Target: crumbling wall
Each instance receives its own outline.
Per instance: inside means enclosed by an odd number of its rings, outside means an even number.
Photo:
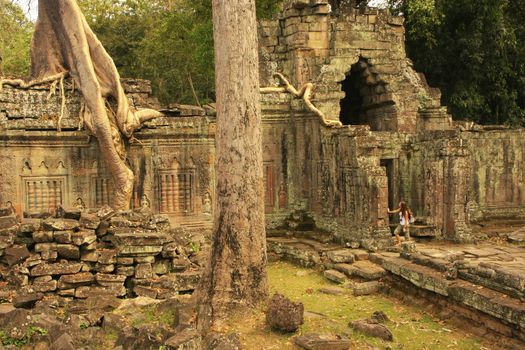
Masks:
[[[55,293],[61,296],[84,299],[96,295],[107,294],[118,297],[139,295],[163,299],[184,292],[192,292],[198,283],[205,258],[206,240],[202,233],[189,232],[181,229],[171,230],[168,218],[164,216],[152,215],[148,208],[116,214],[108,207],[104,207],[97,212],[86,210],[61,208],[60,218],[25,218],[20,220],[9,207],[0,209],[0,249],[0,276],[9,283],[0,288],[0,298],[14,300],[15,304],[35,302],[46,294]]]
[[[51,95],[49,85],[25,90],[5,86],[0,94],[0,159],[3,164],[0,174],[0,203],[12,202],[18,213],[54,212],[58,205],[69,206],[81,201],[86,206],[96,208],[112,203],[113,180],[99,156],[98,146],[93,138],[88,135],[79,117],[81,101],[78,93],[66,82],[65,109],[60,123],[61,131],[57,129],[62,107],[60,94]],[[214,149],[214,123],[213,110],[190,106],[175,105],[169,106],[167,116],[148,122],[129,142],[128,163],[135,175],[135,182],[132,207],[138,208],[145,201],[158,212],[167,214],[173,217],[201,217],[198,221],[209,221],[214,194],[213,177]],[[160,108],[157,101],[150,97],[151,89],[148,81],[125,80],[124,85],[131,104],[138,107],[151,107]]]
[[[346,121],[347,116],[341,114],[341,106],[347,103],[354,104],[360,100],[362,105],[358,121],[350,124],[366,124],[376,131],[395,131],[411,133],[421,130],[451,128],[452,124],[445,108],[440,105],[440,90],[430,88],[423,77],[414,71],[411,61],[407,58],[404,45],[404,17],[392,16],[386,11],[374,9],[350,9],[332,14],[327,0],[307,3],[300,1],[291,1],[278,19],[260,22],[260,37],[261,85],[266,86],[274,84],[273,74],[279,72],[290,78],[293,85],[300,86],[308,82],[314,82],[316,92],[313,102],[329,119]],[[344,81],[352,74],[358,75],[357,95],[345,101]]]

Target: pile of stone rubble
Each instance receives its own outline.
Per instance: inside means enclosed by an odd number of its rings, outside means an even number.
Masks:
[[[205,238],[188,233],[182,228],[172,229],[166,217],[139,210],[123,212],[114,212],[107,206],[97,211],[81,210],[59,210],[60,218],[20,218],[10,209],[0,209],[0,298],[22,304],[34,303],[46,294],[55,294],[65,297],[83,299],[94,295],[105,294],[119,297],[128,296],[147,296],[151,298],[165,299],[181,293],[191,293],[197,285],[204,260],[201,248]]]

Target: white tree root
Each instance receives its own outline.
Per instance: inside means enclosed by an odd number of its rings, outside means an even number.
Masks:
[[[326,118],[325,114],[316,107],[314,105],[311,101],[311,98],[313,91],[314,86],[313,83],[308,83],[302,86],[299,91],[280,73],[274,73],[286,87],[264,87],[260,89],[260,92],[264,94],[266,93],[287,92],[293,95],[298,98],[302,98],[306,105],[309,110],[314,113],[319,117],[320,121],[323,126],[332,127],[342,127],[342,122],[335,120],[330,120]]]

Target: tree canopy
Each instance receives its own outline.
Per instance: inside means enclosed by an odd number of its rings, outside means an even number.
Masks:
[[[502,1],[482,0],[403,0],[393,2],[392,6],[395,11],[402,12],[406,18],[406,42],[408,54],[413,60],[417,70],[423,72],[431,85],[441,88],[443,95],[443,103],[448,106],[455,118],[475,121],[484,124],[514,124],[523,125],[525,121],[525,0]]]
[[[22,9],[16,4],[8,0],[0,0],[0,76],[5,75],[27,75],[29,67],[29,55],[31,38],[33,29],[33,25],[26,17]]]

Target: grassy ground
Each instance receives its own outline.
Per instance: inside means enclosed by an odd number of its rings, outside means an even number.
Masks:
[[[381,295],[357,297],[350,295],[329,295],[318,292],[319,288],[335,286],[316,271],[298,268],[286,263],[271,263],[268,268],[271,295],[277,292],[283,294],[292,300],[302,302],[305,307],[305,322],[296,334],[281,334],[273,332],[266,326],[264,312],[262,308],[253,314],[247,315],[239,315],[231,319],[224,327],[225,331],[239,331],[245,349],[281,350],[294,349],[293,339],[297,334],[313,332],[324,334],[332,334],[345,335],[352,340],[352,349],[371,349],[375,347],[381,349],[426,350],[456,349],[461,350],[486,349],[478,339],[441,322],[422,310],[407,306],[392,298]],[[387,342],[365,336],[357,332],[353,332],[348,326],[349,321],[370,317],[373,311],[384,311],[392,321],[387,324],[394,336],[394,342]]]

